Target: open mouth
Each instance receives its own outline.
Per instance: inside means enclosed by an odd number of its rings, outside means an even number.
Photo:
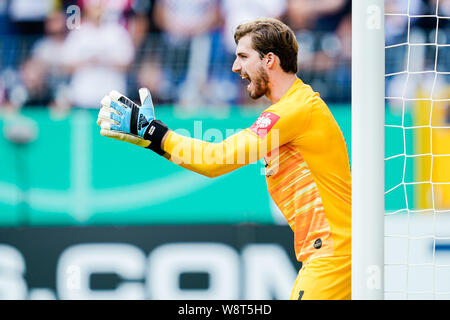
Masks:
[[[244,74],[240,74],[240,75],[242,79],[246,79],[249,83],[247,87],[248,88],[250,87],[251,81],[250,77],[248,75]]]

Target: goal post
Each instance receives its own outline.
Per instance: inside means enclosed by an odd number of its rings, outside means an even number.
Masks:
[[[353,0],[352,5],[352,299],[450,299],[450,77],[450,8],[444,0],[423,1],[415,0],[388,1],[378,0]]]
[[[352,247],[352,299],[361,300],[373,299],[378,300],[384,298],[384,147],[385,101],[385,52],[384,29],[384,0],[352,0],[352,121]]]

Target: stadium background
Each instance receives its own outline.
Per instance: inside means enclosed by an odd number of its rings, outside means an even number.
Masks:
[[[127,95],[137,100],[137,88],[144,86],[150,88],[155,103],[156,115],[170,127],[209,141],[219,141],[235,130],[248,127],[269,104],[267,100],[251,101],[240,78],[230,71],[235,49],[230,46],[233,23],[262,16],[279,17],[294,29],[300,44],[299,77],[319,92],[330,108],[341,128],[351,155],[351,31],[350,0],[325,1],[281,0],[272,1],[199,0],[195,1],[168,0],[66,1],[42,0],[38,1],[14,0],[3,1],[0,7],[0,183],[0,298],[29,299],[137,298],[158,299],[283,299],[287,298],[300,264],[294,261],[291,232],[267,193],[262,163],[258,162],[216,179],[210,179],[185,170],[143,149],[100,136],[96,120],[100,97],[109,92],[98,92],[101,83],[90,83],[82,88],[74,86],[74,77],[83,77],[84,65],[72,64],[66,52],[95,52],[85,60],[94,68],[112,57],[121,61],[97,72],[113,72]],[[67,45],[69,34],[83,29],[85,17],[96,18],[124,29],[128,38],[115,39],[112,47],[95,46],[95,36]],[[391,193],[386,202],[386,212],[425,205],[426,191],[412,188],[405,194]],[[386,155],[419,148],[412,135],[406,135],[404,144],[402,132],[394,130],[386,133]],[[399,183],[403,174],[403,161],[386,168],[386,191]],[[404,22],[392,20],[386,39],[402,38],[407,30]],[[404,50],[387,53],[387,71],[401,68]],[[432,32],[433,22],[423,20],[413,23],[413,32],[426,37]],[[402,115],[397,106],[389,104],[386,108],[386,123],[402,123]],[[405,167],[405,176],[411,178],[421,174],[416,162]],[[416,1],[422,10],[427,10],[432,1]],[[406,114],[405,123],[415,123],[412,112]],[[396,83],[387,82],[387,91],[396,89]],[[448,114],[443,113],[438,121],[449,122]],[[392,5],[403,6],[405,1],[397,0]],[[448,55],[442,55],[443,63],[449,63]],[[432,55],[425,51],[424,64]],[[79,98],[95,96],[90,102]],[[82,20],[77,15],[77,8],[81,8]],[[114,54],[123,50],[133,54]]]

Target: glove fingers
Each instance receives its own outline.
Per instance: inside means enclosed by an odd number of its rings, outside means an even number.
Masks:
[[[109,118],[100,118],[100,116],[97,120],[97,124],[102,128],[100,129],[111,129],[112,124],[117,125],[119,124],[113,120]]]
[[[126,105],[125,107],[121,102],[117,102],[113,100],[110,104],[110,108],[111,108],[116,111],[117,114],[123,115],[125,112]]]
[[[115,101],[119,101],[119,99],[123,96],[125,96],[119,92],[115,90],[113,90],[109,93],[109,98],[110,96],[111,100]]]
[[[112,108],[106,107],[102,107],[99,112],[97,122],[98,125],[100,125],[100,122],[104,120],[111,120],[111,114],[116,112]]]
[[[112,123],[110,123],[112,122],[102,121],[100,125],[101,129],[105,129],[110,130],[111,128]]]
[[[102,100],[101,101],[102,108],[99,110],[104,113],[108,112],[112,112],[120,115],[122,113],[120,113],[116,110],[111,107],[112,100],[111,99],[109,96],[104,96]]]
[[[122,123],[121,122],[121,118],[120,116],[113,113],[110,113],[110,119],[111,119],[117,123],[118,124]]]
[[[115,123],[111,123],[110,125],[110,129],[112,130],[119,131],[121,130],[120,126],[116,125]]]
[[[109,97],[111,101],[109,105],[112,108],[119,114],[122,115],[125,113],[126,113],[127,106],[121,102],[120,103],[120,98],[124,97],[127,98],[116,90],[112,90],[109,95]]]
[[[102,108],[103,107],[109,107],[109,106],[111,102],[111,98],[107,95],[103,97],[101,101]]]
[[[142,108],[143,107],[153,107],[153,104],[151,94],[148,88],[141,88],[140,90],[139,88],[139,94]]]
[[[123,95],[114,90],[110,92],[109,96],[104,97],[101,102],[102,106],[98,116],[97,123],[101,128],[103,130],[118,131],[123,134],[129,134],[136,137],[138,136],[143,137],[151,121],[154,120],[154,110],[150,92],[147,88],[143,88],[139,90],[142,106],[140,107]],[[149,144],[148,140],[145,144]]]

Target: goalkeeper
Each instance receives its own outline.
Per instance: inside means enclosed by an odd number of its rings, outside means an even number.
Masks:
[[[219,143],[210,143],[180,135],[170,130],[163,122],[156,120],[150,93],[147,89],[140,89],[141,107],[119,93],[114,91],[104,98],[97,122],[101,127],[101,135],[132,143],[150,149],[171,161],[187,169],[209,177],[222,175],[264,157],[266,165],[266,179],[269,193],[285,217],[294,233],[294,246],[297,260],[303,263],[298,275],[290,299],[351,299],[351,175],[346,145],[340,129],[328,108],[318,94],[296,77],[297,67],[298,44],[292,29],[276,19],[259,19],[238,26],[234,35],[237,48],[232,70],[248,81],[247,91],[253,100],[265,96],[273,103],[260,116],[252,126],[239,132]]]

